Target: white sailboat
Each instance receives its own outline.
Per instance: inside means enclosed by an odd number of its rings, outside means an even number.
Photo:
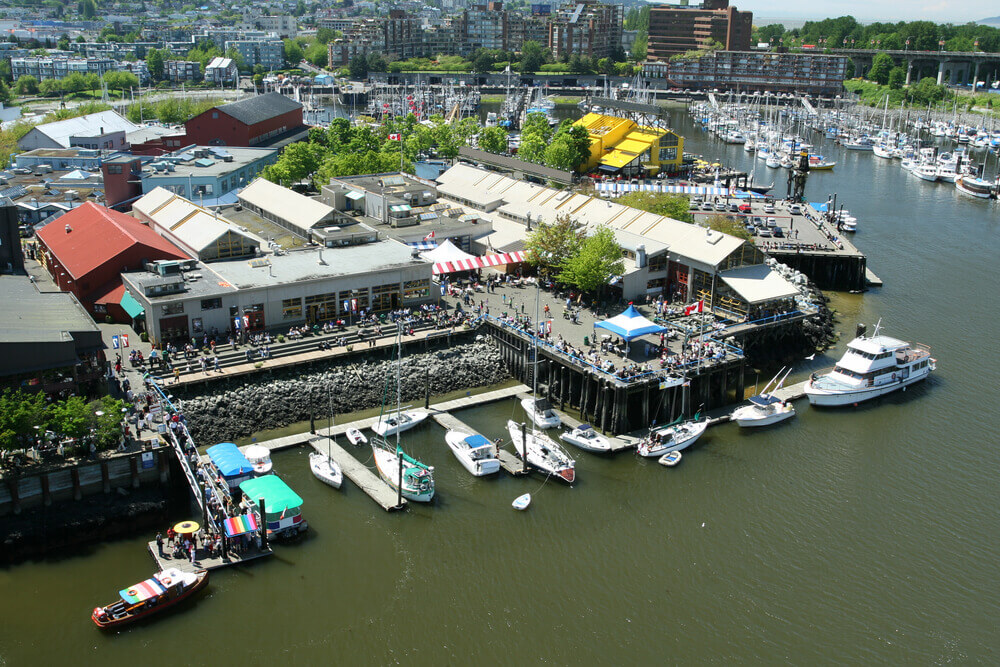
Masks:
[[[382,435],[373,437],[371,444],[376,467],[381,478],[406,499],[417,502],[429,502],[434,498],[435,488],[433,474],[434,468],[423,463],[405,453],[400,444],[400,432],[405,429],[396,428],[393,432],[396,437],[395,446],[390,446]],[[401,335],[401,325],[397,325],[397,372],[396,376],[397,392],[397,417],[400,413],[401,393],[401,358],[402,354]]]
[[[637,453],[641,456],[649,458],[661,456],[670,452],[683,450],[696,442],[707,429],[708,421],[700,419],[700,412],[697,412],[691,419],[685,420],[681,417],[666,426],[659,428],[651,428],[648,434],[637,446]],[[690,385],[690,382],[686,380],[682,386],[682,414]]]
[[[513,420],[508,420],[507,427],[516,454],[529,465],[548,475],[554,475],[569,483],[575,482],[575,462],[561,446],[543,433],[536,431],[534,425],[529,431]],[[537,339],[535,337],[533,349],[534,356],[533,393],[537,392],[537,364],[538,360]],[[536,323],[538,316],[538,288],[536,284]]]
[[[309,462],[310,468],[315,477],[321,481],[337,489],[341,488],[343,477],[342,471],[339,465],[332,457],[330,451],[334,438],[332,432],[332,396],[331,394],[330,417],[330,422],[328,430],[328,451],[325,456],[321,452],[313,451],[309,456]]]

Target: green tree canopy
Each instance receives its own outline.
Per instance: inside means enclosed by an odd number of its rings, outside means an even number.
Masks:
[[[888,80],[888,84],[891,89],[898,89],[902,88],[905,82],[906,74],[906,70],[902,67],[897,66],[892,68],[889,73]]]
[[[584,292],[595,292],[605,285],[609,284],[611,279],[624,274],[624,262],[622,258],[622,249],[618,244],[610,227],[601,224],[595,232],[583,240],[578,251],[563,262],[558,278],[561,281],[575,286]]]
[[[635,191],[619,197],[616,201],[621,204],[659,215],[685,222],[693,223],[694,219],[689,209],[690,201],[688,197],[684,195],[663,194],[650,192]]]
[[[497,126],[491,126],[483,129],[478,138],[478,144],[481,149],[491,153],[499,154],[506,153],[508,146],[508,136],[507,132],[504,128]]]
[[[538,220],[526,239],[526,261],[537,268],[542,274],[551,275],[558,271],[563,264],[578,252],[584,238],[584,233],[576,221],[567,214],[557,216],[555,221],[550,223]]]
[[[29,95],[36,95],[39,91],[39,83],[36,77],[29,75],[22,75],[17,80],[15,84],[15,90],[18,95],[26,96]]]
[[[882,85],[886,85],[889,80],[889,75],[894,65],[892,57],[885,53],[879,53],[874,56],[871,69],[869,71],[868,78]]]

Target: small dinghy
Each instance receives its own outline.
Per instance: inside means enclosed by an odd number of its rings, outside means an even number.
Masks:
[[[679,451],[672,451],[666,454],[665,454],[658,459],[658,462],[662,465],[668,467],[674,467],[682,460],[682,453]]]
[[[355,428],[349,428],[346,432],[346,436],[350,443],[357,446],[363,444],[367,444],[367,439],[359,429]]]
[[[523,511],[527,509],[531,502],[531,494],[527,493],[520,496],[513,501],[512,506],[515,510]]]

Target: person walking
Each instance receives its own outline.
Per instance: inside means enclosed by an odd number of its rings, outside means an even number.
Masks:
[[[158,553],[161,557],[164,555],[163,548],[163,540],[162,533],[158,532],[156,535],[155,539],[157,546]]]

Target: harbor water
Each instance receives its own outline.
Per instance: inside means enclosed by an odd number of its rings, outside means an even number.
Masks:
[[[143,535],[94,547],[82,553],[0,569],[0,593],[7,604],[0,639],[0,664],[215,663],[287,661],[291,663],[686,664],[721,662],[819,664],[985,662],[999,661],[1000,515],[997,511],[999,357],[992,349],[1000,290],[1000,205],[964,197],[950,186],[920,182],[892,162],[828,145],[821,152],[838,163],[834,172],[811,174],[807,191],[812,202],[833,193],[860,221],[856,242],[886,286],[861,295],[833,295],[842,336],[836,348],[796,368],[798,377],[833,364],[859,321],[872,326],[880,317],[887,334],[930,345],[939,369],[927,383],[857,408],[821,411],[798,402],[798,417],[770,430],[742,433],[733,423],[712,428],[673,470],[624,452],[611,459],[576,451],[579,481],[572,487],[537,477],[473,479],[444,446],[443,429],[431,422],[404,436],[407,450],[435,466],[438,495],[433,504],[387,515],[350,482],[337,492],[311,477],[304,448],[275,453],[275,469],[303,498],[309,536],[250,566],[213,572],[207,594],[183,610],[113,635],[95,630],[89,612],[153,570]],[[752,160],[739,146],[726,146],[698,130],[678,107],[673,124],[687,139],[686,150],[740,168]],[[456,414],[491,438],[501,436],[508,417],[522,418],[513,400]],[[535,499],[527,512],[512,511],[511,500],[528,491]],[[786,174],[760,166],[757,182]]]

